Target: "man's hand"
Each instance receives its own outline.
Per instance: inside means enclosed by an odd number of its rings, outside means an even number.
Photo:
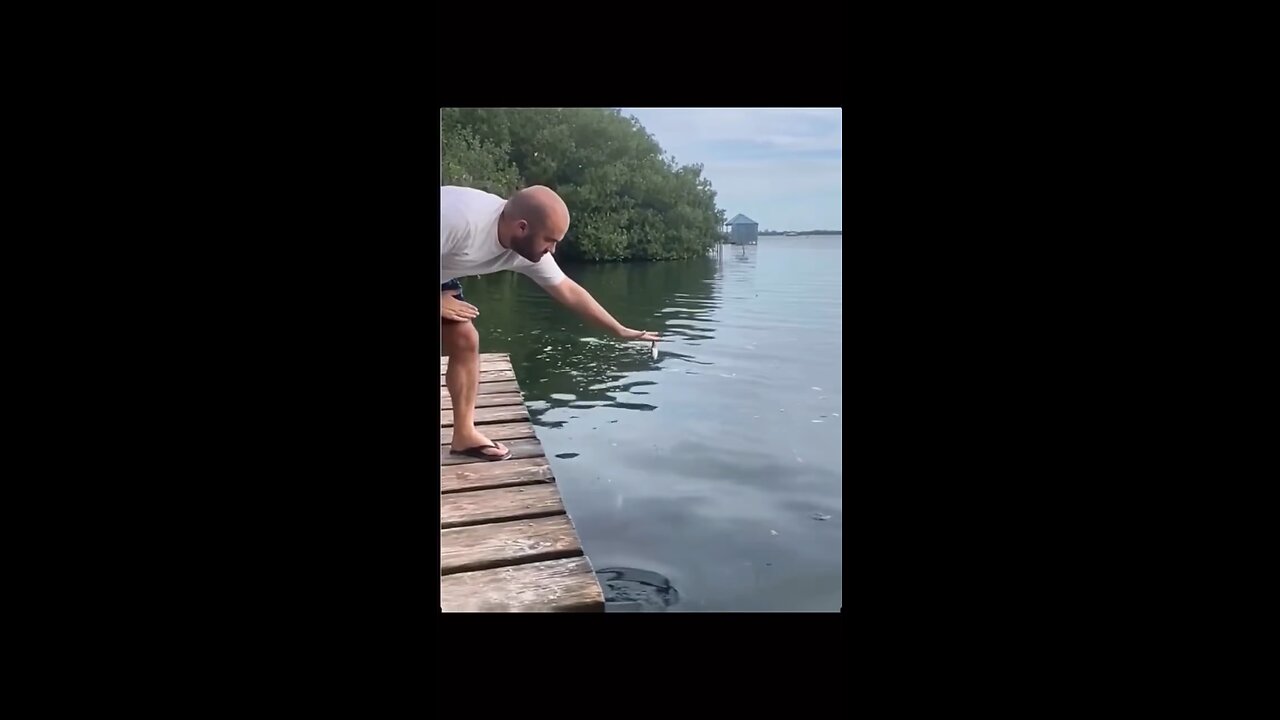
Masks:
[[[468,303],[456,299],[453,294],[446,293],[441,295],[441,315],[442,319],[453,321],[466,321],[476,318],[479,313],[476,307]]]
[[[657,334],[649,331],[633,330],[628,328],[622,327],[616,334],[620,339],[632,341],[637,341],[654,342],[662,340]]]

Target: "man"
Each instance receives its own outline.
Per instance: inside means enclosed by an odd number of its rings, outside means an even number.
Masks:
[[[552,189],[536,185],[517,192],[508,200],[480,190],[444,185],[441,189],[441,335],[443,351],[449,358],[445,380],[453,403],[454,429],[450,451],[493,461],[506,459],[512,454],[504,445],[490,440],[474,426],[474,413],[480,370],[478,333],[472,322],[480,310],[466,301],[458,278],[509,270],[525,274],[561,304],[622,340],[658,341],[657,334],[625,328],[597,303],[589,293],[562,272],[552,256],[569,228],[569,212],[564,202]]]

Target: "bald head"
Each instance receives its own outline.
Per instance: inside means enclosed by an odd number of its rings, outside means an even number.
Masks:
[[[518,191],[507,201],[507,212],[512,214],[512,218],[523,218],[531,222],[536,222],[546,227],[553,227],[561,230],[561,235],[566,231],[569,221],[569,214],[567,206],[559,195],[549,188],[540,185],[536,185]]]
[[[554,252],[557,245],[563,238],[569,227],[569,214],[567,206],[557,193],[544,186],[532,186],[516,192],[506,203],[502,213],[501,224],[505,231],[507,240],[504,244],[532,262],[538,262],[546,252]]]

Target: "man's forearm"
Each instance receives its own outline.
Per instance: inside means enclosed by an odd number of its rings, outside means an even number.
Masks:
[[[620,335],[625,328],[614,318],[583,288],[571,279],[566,279],[549,289],[549,293],[563,305],[585,319],[602,328],[615,336]]]

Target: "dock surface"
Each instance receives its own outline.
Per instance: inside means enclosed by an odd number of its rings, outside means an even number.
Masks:
[[[453,428],[452,402],[446,385],[447,357],[441,357],[441,604],[443,611],[604,611],[604,600],[600,585],[562,501],[552,470],[532,425],[508,355],[504,353],[483,353],[474,422],[481,433],[511,449],[512,457],[499,462],[449,454]]]

